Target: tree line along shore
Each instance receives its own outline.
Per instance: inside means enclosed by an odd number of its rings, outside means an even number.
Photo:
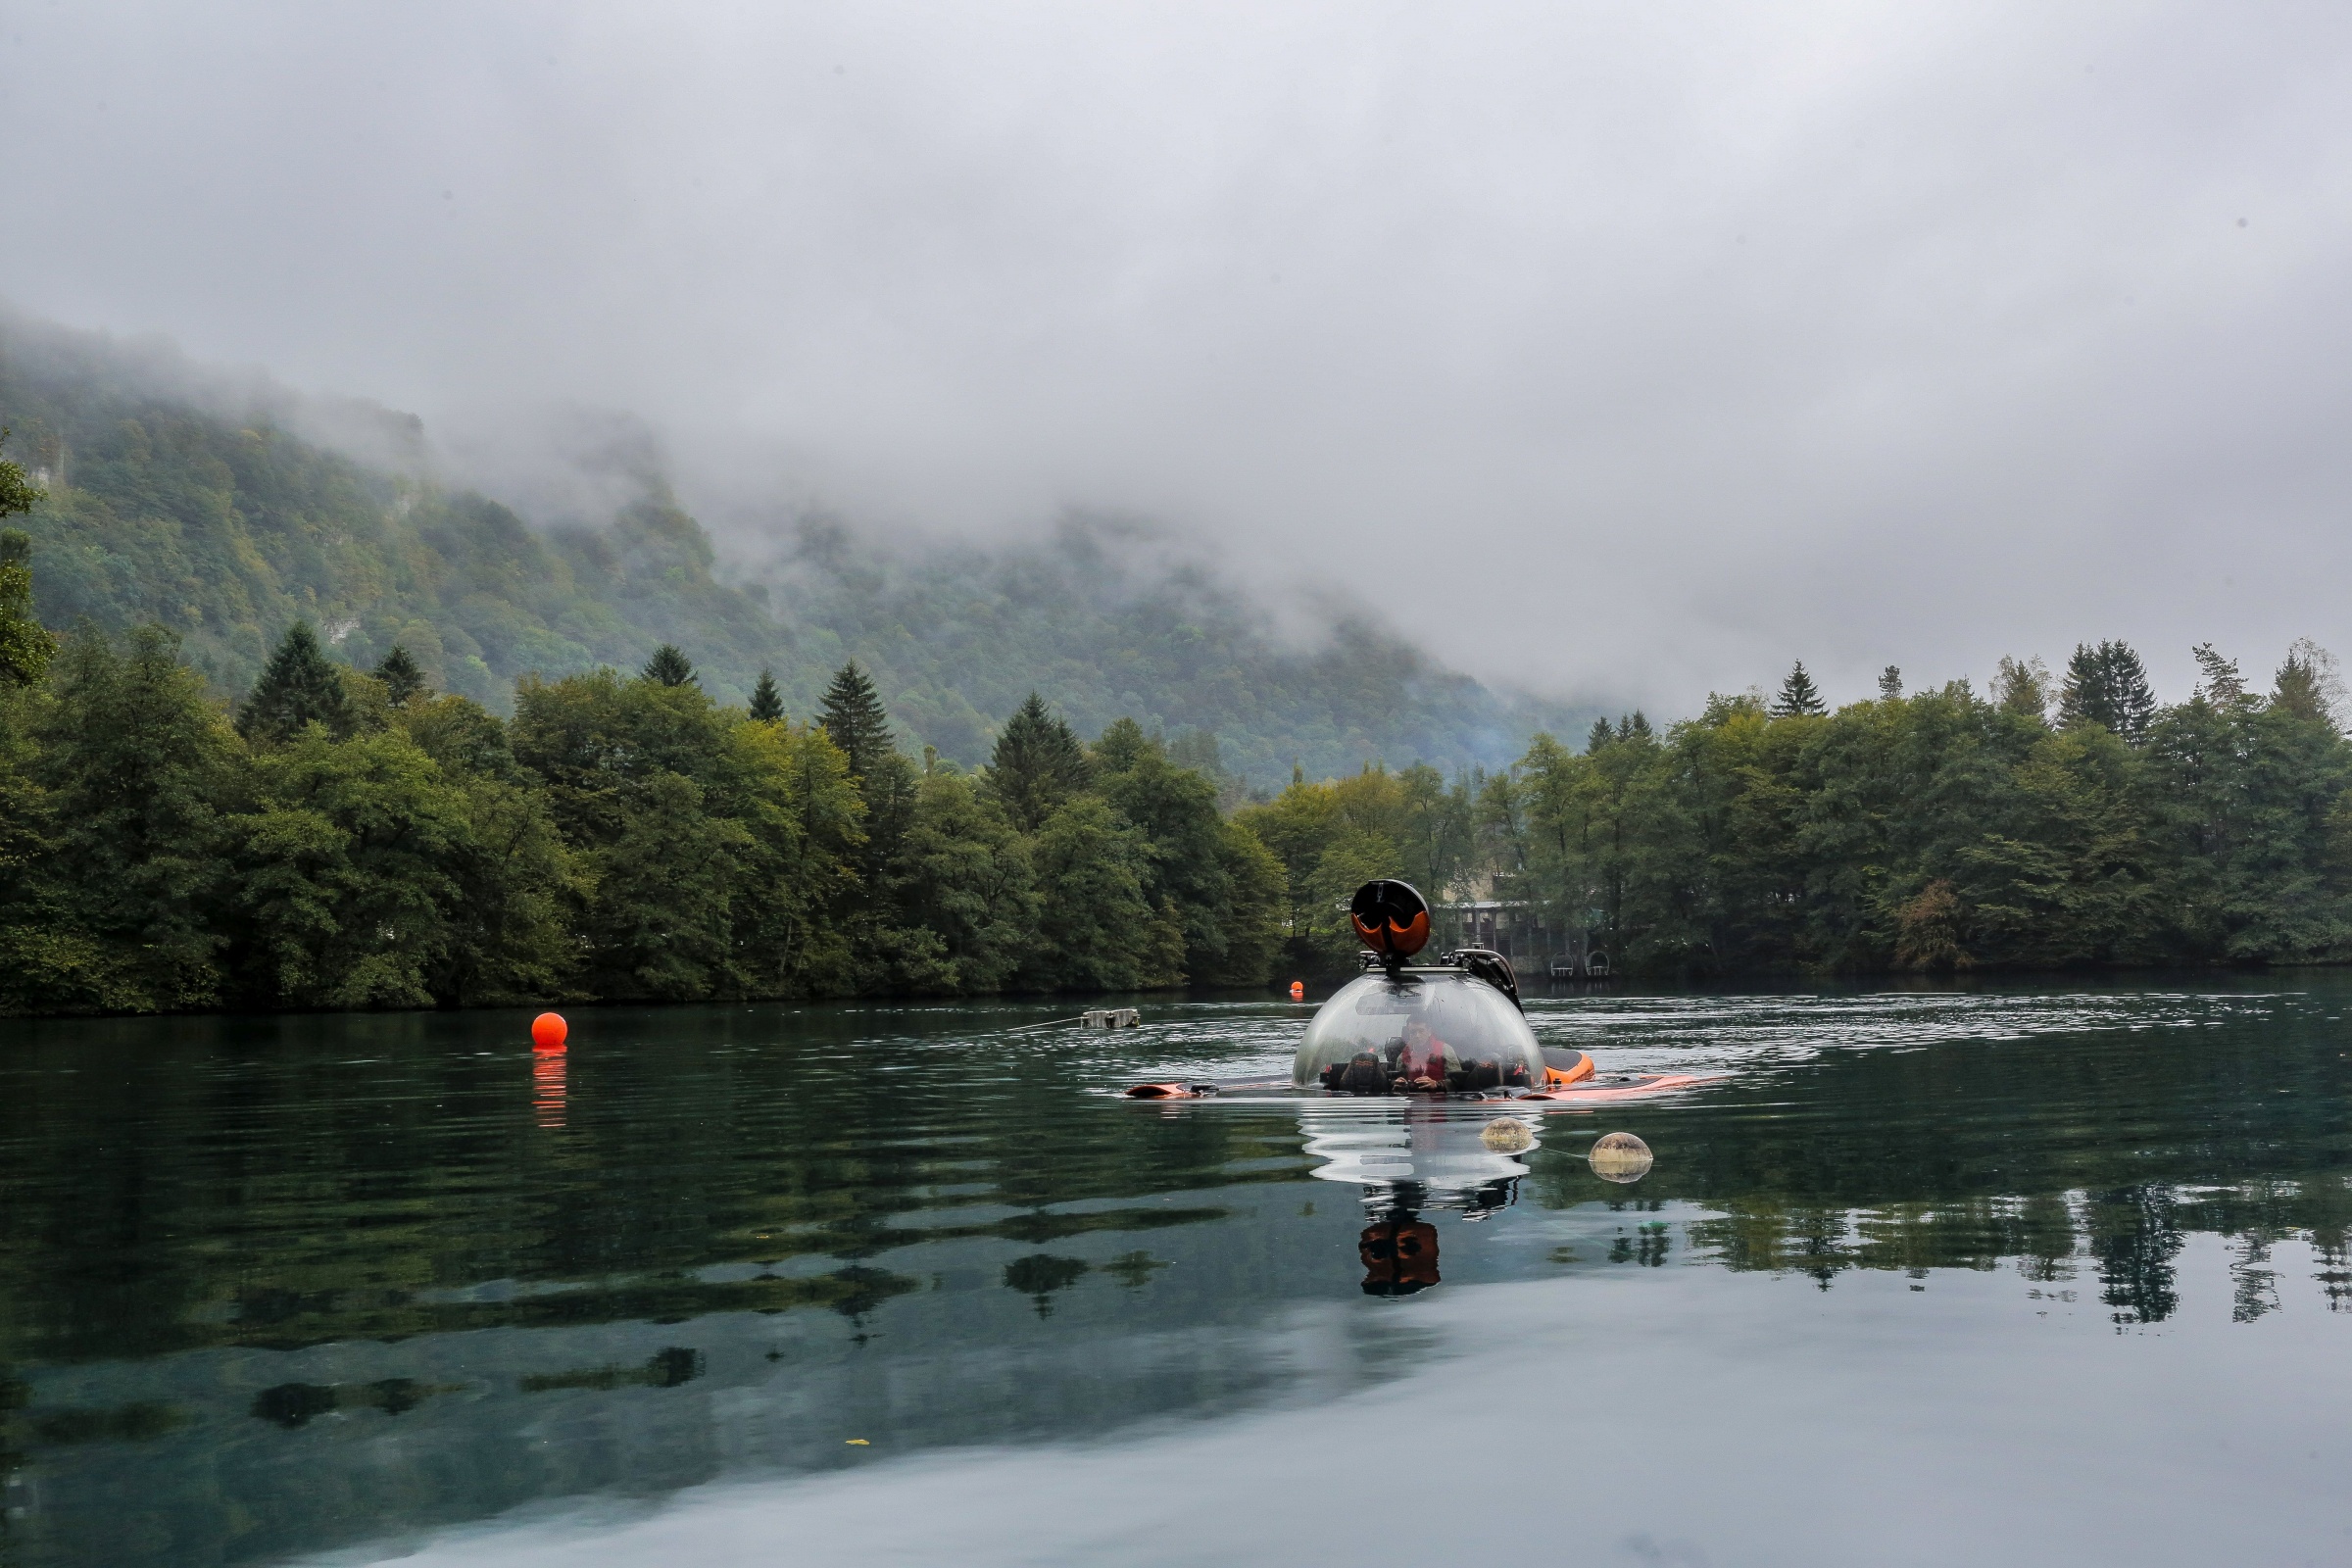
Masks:
[[[2158,705],[2134,653],[2117,642],[2080,648],[2061,676],[2010,660],[1986,693],[1962,680],[1908,696],[1890,667],[1876,698],[1828,711],[1800,663],[1775,697],[1730,696],[1661,732],[1639,713],[1595,725],[1580,751],[1539,734],[1519,763],[1494,774],[1373,766],[1225,810],[1214,753],[1188,765],[1131,718],[1087,743],[1034,695],[1003,727],[985,767],[905,756],[866,673],[844,665],[813,714],[794,719],[764,678],[742,707],[707,695],[686,654],[665,645],[633,676],[607,669],[517,682],[512,719],[430,686],[403,648],[354,669],[298,620],[241,702],[218,699],[163,627],[53,634],[32,618],[29,540],[0,536],[0,1011],[24,1014],[218,1008],[480,1005],[550,1000],[662,1001],[1253,986],[1350,966],[1346,896],[1369,876],[1402,875],[1442,899],[1476,891],[1606,946],[1629,972],[1665,976],[2328,961],[2352,954],[2352,754],[2337,726],[2333,662],[2299,644],[2262,693],[2210,647],[2188,700]],[[14,466],[0,464],[0,514],[37,498]]]

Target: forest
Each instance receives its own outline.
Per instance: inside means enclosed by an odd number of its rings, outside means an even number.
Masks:
[[[2263,691],[2210,645],[2194,650],[2203,677],[2186,701],[2160,706],[2133,650],[2114,641],[2082,645],[2056,676],[2036,661],[2006,660],[1986,693],[1962,680],[1908,695],[1889,666],[1875,698],[1830,711],[1800,662],[1775,695],[1716,696],[1698,716],[1658,731],[1641,712],[1593,724],[1580,749],[1542,734],[1513,767],[1448,779],[1425,765],[1294,786],[1237,815],[1282,861],[1286,960],[1328,969],[1348,946],[1340,904],[1357,880],[1380,873],[1514,905],[1551,933],[1578,932],[1639,977],[1698,979],[1761,973],[1837,974],[2339,961],[2352,952],[2352,755],[2339,726],[2344,695],[2329,655],[2298,643]]]
[[[584,459],[595,499],[531,513],[440,476],[421,423],[409,415],[224,379],[168,353],[0,316],[0,424],[46,498],[21,522],[40,553],[36,612],[53,628],[88,621],[120,637],[149,622],[169,629],[217,698],[241,696],[289,623],[308,619],[340,662],[368,667],[399,643],[434,686],[511,717],[517,679],[640,666],[664,643],[691,650],[702,687],[722,704],[745,704],[763,668],[796,713],[813,710],[837,668],[857,661],[888,707],[900,744],[974,767],[988,760],[999,729],[1033,689],[1087,735],[1125,715],[1199,752],[1212,734],[1230,793],[1278,788],[1296,762],[1315,777],[1422,757],[1443,767],[1507,764],[1535,731],[1591,715],[1482,686],[1365,620],[1343,617],[1312,646],[1286,643],[1257,606],[1168,538],[1135,522],[1072,515],[1034,543],[892,548],[822,514],[747,517],[727,555],[670,490],[658,455],[617,440]]]
[[[1856,972],[2306,961],[2340,958],[2352,944],[2352,755],[2338,726],[2343,697],[2331,658],[2298,643],[2263,693],[2210,644],[2194,650],[2203,677],[2185,702],[2160,707],[2132,649],[2108,641],[2080,647],[2055,680],[2037,662],[2005,661],[1989,692],[1958,680],[1906,697],[1891,666],[1877,698],[1827,712],[1800,663],[1769,704],[1757,695],[1715,699],[1701,715],[1657,734],[1640,717],[1594,726],[1581,755],[1539,737],[1492,810],[1510,824],[1515,886],[1593,928],[1639,970],[1697,973],[1773,968]]]
[[[2080,646],[2061,676],[2010,660],[1984,694],[1963,680],[1907,696],[1890,666],[1876,698],[1829,711],[1800,662],[1772,699],[1734,695],[1660,732],[1640,712],[1592,725],[1580,752],[1541,733],[1515,765],[1493,771],[1371,766],[1223,809],[1213,744],[1195,765],[1130,716],[1086,742],[1034,692],[1003,726],[982,767],[905,754],[868,674],[847,662],[809,714],[794,719],[765,672],[742,706],[714,700],[682,651],[664,644],[638,669],[520,680],[510,718],[435,686],[402,645],[366,669],[333,659],[309,622],[296,620],[240,702],[216,699],[164,626],[53,634],[35,616],[31,539],[14,529],[0,541],[0,1008],[19,1013],[197,1008],[465,1005],[541,999],[668,1000],[1260,985],[1275,974],[1332,976],[1351,962],[1344,901],[1364,878],[1402,875],[1440,898],[1488,897],[1588,937],[1651,978],[2333,961],[2352,952],[2352,768],[2333,660],[2300,643],[2260,692],[2217,650],[2196,649],[2203,679],[2183,703],[2159,705],[2133,650],[2115,642]],[[38,495],[17,465],[0,463],[0,513],[27,511]]]
[[[737,662],[758,657],[766,612],[710,576],[710,548],[681,514],[640,516],[703,573],[664,566],[670,607],[580,595],[499,655],[510,680],[425,618],[314,622],[266,561],[247,578],[155,550],[191,540],[160,488],[149,524],[123,522],[137,485],[230,473],[208,549],[263,555],[240,511],[273,473],[305,507],[367,475],[323,451],[247,431],[244,476],[192,414],[177,457],[94,485],[2,458],[0,573],[0,1012],[28,1013],[1096,991],[1335,976],[1353,963],[1345,901],[1369,876],[1404,876],[1438,900],[1488,900],[1517,927],[1604,949],[1622,972],[1653,979],[2330,962],[2352,957],[2352,757],[2333,659],[2301,642],[2264,684],[2208,645],[2187,698],[2160,704],[2133,649],[2082,643],[2059,672],[2008,659],[1984,692],[1963,679],[1909,694],[1890,665],[1875,697],[1831,710],[1800,662],[1777,691],[1713,697],[1698,716],[1658,729],[1640,711],[1593,723],[1576,746],[1543,730],[1505,764],[1367,761],[1319,775],[1294,760],[1287,788],[1243,787],[1216,733],[1145,710],[1084,720],[977,655],[1007,715],[966,736],[976,760],[914,744],[872,670],[847,657],[814,685],[764,664],[726,680],[667,639],[630,665],[596,653],[685,623]],[[409,555],[425,579],[464,551],[510,553],[457,602],[481,608],[502,573],[519,604],[554,580],[557,548],[488,502],[434,500],[442,555]],[[876,615],[917,616],[946,584],[835,562]],[[1084,712],[1110,712],[1121,666],[1104,649]],[[84,608],[61,625],[44,578],[62,561]],[[157,612],[159,560],[186,573],[184,614]],[[1205,669],[1224,657],[1195,622],[1169,631]],[[153,458],[157,432],[134,421],[119,440]],[[1084,684],[1084,658],[1053,654],[1065,686]],[[269,628],[249,678],[231,655]],[[85,604],[107,584],[128,585],[103,616]]]
[[[845,664],[811,717],[794,721],[765,678],[745,707],[721,707],[668,645],[628,678],[611,669],[520,683],[511,720],[432,686],[401,646],[366,671],[330,659],[311,625],[297,620],[234,710],[212,699],[164,627],[53,636],[29,615],[29,540],[14,530],[0,541],[0,1009],[18,1012],[467,1005],[536,999],[651,1000],[1120,989],[1263,982],[1277,942],[1272,857],[1218,810],[1216,786],[1131,720],[1111,724],[1089,748],[1035,697],[1014,712],[977,777],[930,755],[919,765],[899,750],[870,679]]]

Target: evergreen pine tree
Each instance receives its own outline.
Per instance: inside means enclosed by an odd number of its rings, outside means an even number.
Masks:
[[[2080,642],[2069,659],[2061,690],[2060,721],[2070,727],[2088,722],[2106,723],[2111,714],[2107,702],[2103,649]]]
[[[2127,644],[2119,640],[2112,643],[2109,658],[2110,680],[2116,710],[2121,722],[2115,732],[2134,747],[2143,744],[2151,733],[2158,706],[2139,656]]]
[[[992,788],[1014,825],[1025,832],[1035,832],[1061,803],[1086,785],[1088,772],[1084,750],[1066,722],[1049,712],[1039,694],[1033,691],[1004,726],[992,755],[990,778]]]
[[[1890,663],[1885,667],[1879,679],[1879,692],[1882,701],[1897,701],[1902,697],[1903,685],[1901,674],[1898,666]]]
[[[2005,656],[1999,662],[1993,687],[1994,700],[2003,710],[2039,719],[2045,718],[2048,706],[2049,677],[2046,667],[2038,657],[2024,661]]]
[[[1651,727],[1643,712],[1638,709],[1627,718],[1621,719],[1617,738],[1622,741],[1645,741],[1651,738]]]
[[[2277,672],[2271,706],[2297,718],[2333,725],[2343,698],[2343,684],[2332,656],[2306,637],[2291,645],[2285,659]]]
[[[749,704],[749,717],[761,722],[776,722],[784,718],[784,710],[779,692],[770,669],[763,666]]]
[[[2133,747],[2145,742],[2154,718],[2156,703],[2137,653],[2118,639],[2093,646],[2079,644],[2069,661],[2061,694],[2060,714],[2062,724],[2098,723]]]
[[[396,707],[406,704],[413,695],[430,695],[429,687],[421,670],[403,645],[395,644],[373,670],[374,676],[384,684],[389,702]]]
[[[1826,712],[1826,706],[1800,659],[1785,680],[1778,698],[1769,710],[1772,715],[1778,717],[1816,715]]]
[[[2204,677],[2200,684],[2209,700],[2219,707],[2230,709],[2243,708],[2247,699],[2243,678],[2235,662],[2225,658],[2208,642],[2196,646],[2191,652]]]
[[[872,773],[879,759],[894,748],[888,717],[872,680],[853,660],[836,672],[820,705],[818,723],[848,759],[851,775],[861,779]]]
[[[664,643],[658,649],[640,672],[641,678],[665,687],[681,687],[696,679],[694,665],[676,646]]]
[[[181,661],[173,634],[152,623],[129,632],[122,652],[89,627],[66,646],[51,678],[58,700],[45,718],[41,760],[55,832],[45,872],[60,894],[52,916],[60,931],[85,934],[107,957],[70,963],[59,994],[107,1011],[196,1006],[217,1001],[224,933],[219,898],[235,875],[220,806],[232,795],[236,768],[233,741],[206,695],[203,677]],[[0,972],[18,967],[24,956],[0,952]]]
[[[1595,719],[1588,735],[1587,755],[1595,754],[1614,742],[1616,736],[1610,722],[1604,717]]]
[[[356,726],[356,716],[336,666],[327,659],[309,621],[297,619],[287,631],[255,685],[237,720],[238,730],[250,740],[281,742],[312,722],[322,723],[336,739],[348,738]]]

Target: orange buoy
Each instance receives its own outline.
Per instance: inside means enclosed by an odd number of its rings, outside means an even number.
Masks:
[[[1302,1001],[1304,996],[1304,989],[1302,981],[1294,981],[1290,988],[1290,995],[1293,1002]]]
[[[566,1020],[558,1012],[548,1011],[537,1016],[531,1024],[531,1037],[535,1050],[543,1052],[560,1052],[564,1050],[567,1033]]]

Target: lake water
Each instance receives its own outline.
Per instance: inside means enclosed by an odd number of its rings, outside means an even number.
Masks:
[[[1146,1076],[1281,1073],[1307,1010],[1277,1003],[1140,998],[1141,1030],[1005,1032],[1067,1004],[582,1010],[564,1057],[533,1058],[520,1013],[0,1024],[0,1563],[16,1568],[308,1561],[500,1565],[863,1563],[2284,1564],[2352,1562],[2352,981],[2326,974],[2246,981],[1806,995],[1531,997],[1537,1033],[1622,1069],[1724,1074],[1681,1098],[1540,1119],[1541,1146],[1515,1159],[1486,1152],[1469,1108],[1124,1102],[1110,1091]],[[1352,1173],[1399,1152],[1468,1173],[1412,1217],[1430,1247],[1400,1262]],[[1634,1185],[1599,1181],[1581,1152],[1611,1129],[1645,1139],[1656,1163]]]

